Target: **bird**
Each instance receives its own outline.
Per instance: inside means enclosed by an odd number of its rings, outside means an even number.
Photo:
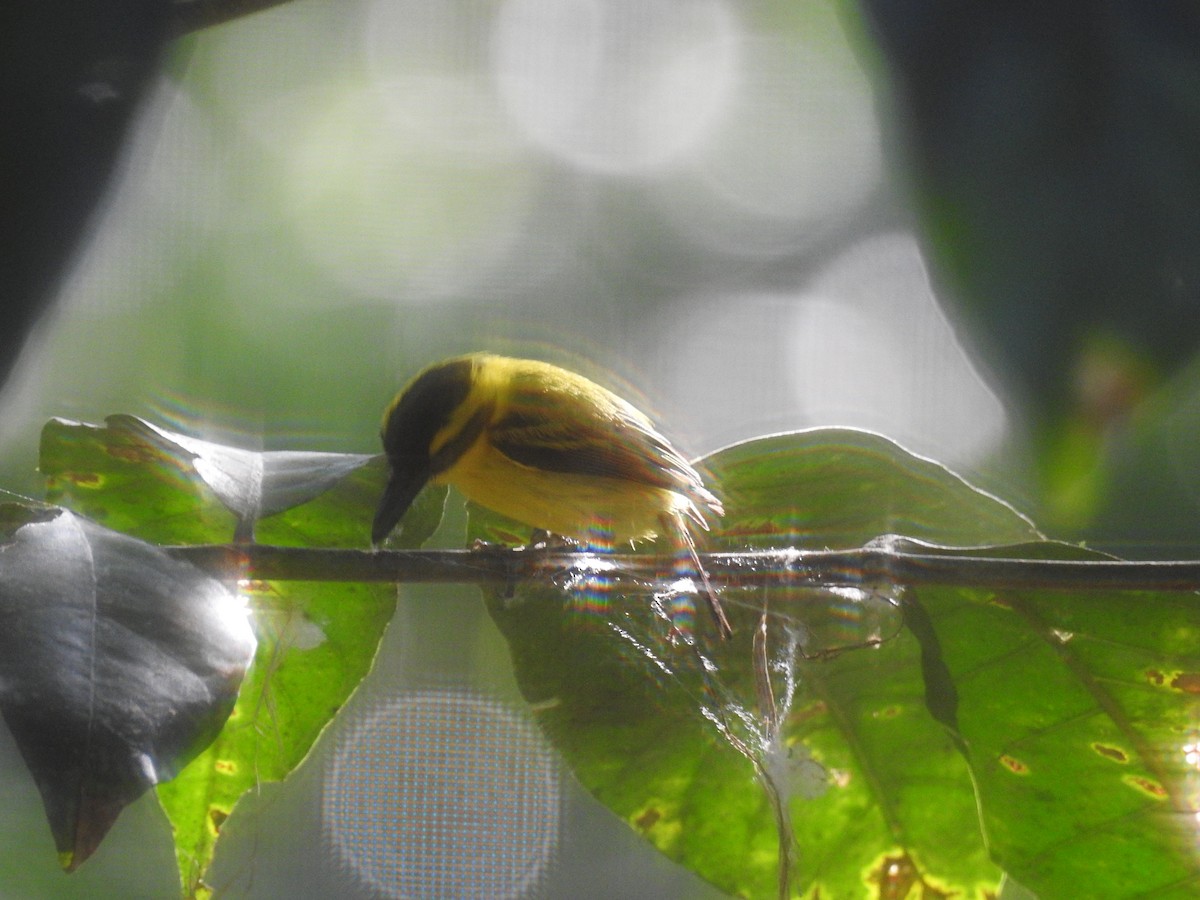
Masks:
[[[370,538],[376,547],[386,539],[427,483],[452,485],[472,501],[537,530],[592,545],[599,534],[615,544],[665,536],[689,558],[702,583],[704,598],[721,639],[731,636],[732,628],[698,556],[692,529],[709,530],[708,517],[725,514],[720,500],[705,486],[698,472],[655,427],[649,417],[623,398],[580,374],[549,363],[479,352],[443,360],[420,371],[396,396],[384,412],[380,435],[389,467],[388,479],[374,517]]]

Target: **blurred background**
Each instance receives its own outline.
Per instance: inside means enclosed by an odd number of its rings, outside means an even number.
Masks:
[[[7,377],[0,389],[0,485],[38,496],[37,432],[51,415],[96,422],[116,411],[250,448],[375,452],[380,411],[397,388],[425,363],[475,348],[539,357],[576,368],[633,396],[694,456],[761,434],[822,425],[867,427],[948,465],[1032,515],[1046,533],[1142,556],[1195,557],[1200,537],[1200,372],[1193,357],[1200,325],[1200,15],[1185,3],[1057,5],[815,0],[504,0],[498,3],[298,0],[195,32],[150,0],[114,0],[15,21],[5,41],[36,31],[43,44],[6,58],[20,76],[15,120],[40,124],[59,100],[88,126],[5,129],[11,203],[4,219]],[[706,897],[706,886],[662,860],[571,783],[522,710],[502,646],[472,589],[406,591],[374,672],[295,777],[250,799],[229,822],[213,881],[225,897]],[[125,812],[98,855],[71,877],[60,875],[36,793],[6,733],[0,735],[0,872],[0,897],[172,896],[176,877],[164,821],[150,797]],[[461,544],[461,515],[451,514],[439,541]],[[505,773],[524,773],[520,788],[500,789]]]

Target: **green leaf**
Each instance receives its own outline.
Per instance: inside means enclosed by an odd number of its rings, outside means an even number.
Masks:
[[[244,523],[255,508],[275,513],[255,524],[258,538],[265,542],[298,546],[367,547],[372,510],[382,490],[385,464],[382,458],[329,459],[330,454],[300,454],[256,460],[254,452],[196,441],[126,417],[113,417],[108,428],[53,420],[43,430],[41,465],[51,497],[131,534],[165,543],[210,543],[230,540],[240,521],[225,505],[233,498]],[[263,782],[284,778],[304,759],[316,739],[368,671],[395,605],[395,586],[334,583],[255,582],[241,585],[252,610],[260,650],[225,729],[180,775],[157,791],[173,827],[184,892],[200,895],[221,826],[243,794]],[[406,519],[401,546],[417,546],[436,528],[445,494],[431,491]],[[281,478],[263,478],[274,470]]]
[[[1197,843],[1200,802],[1200,701],[1200,604],[1195,593],[1000,591],[964,599],[962,591],[928,588],[919,593],[937,631],[959,698],[959,731],[965,740],[993,857],[1022,884],[1044,897],[1194,896],[1200,888],[1200,848]],[[1047,542],[1039,545],[993,550],[996,555],[1079,560],[1109,558],[1081,548]]]
[[[1181,687],[1200,669],[1195,598],[932,589],[903,593],[886,585],[798,589],[725,587],[722,597],[736,629],[732,641],[714,641],[702,616],[691,630],[691,605],[665,560],[663,581],[618,591],[599,556],[591,565],[561,574],[555,585],[488,597],[489,609],[509,642],[520,686],[547,731],[585,787],[663,851],[733,895],[777,897],[783,877],[789,894],[817,897],[991,896],[1001,881],[1000,863],[1042,896],[1119,896],[1176,882],[1192,890],[1199,865],[1194,841],[1195,773],[1182,761],[1188,718],[1195,743],[1196,705]],[[945,469],[872,434],[831,429],[776,436],[728,448],[703,461],[728,508],[710,543],[728,550],[752,547],[853,548],[896,532],[935,545],[1019,544],[1019,555],[1060,555],[1077,551],[1044,541],[1027,518]],[[493,536],[507,525],[476,508],[471,533]],[[1010,758],[1029,767],[1026,775],[1012,772]]]
[[[243,795],[265,782],[282,780],[305,758],[317,738],[370,669],[379,640],[394,611],[395,591],[393,586],[272,582],[258,584],[246,592],[254,612],[256,630],[262,647],[226,727],[197,759],[175,779],[158,787],[158,796],[173,826],[182,881],[187,895],[202,894],[202,880],[212,858],[221,827]]]
[[[147,445],[157,448],[163,455],[189,461],[196,472],[221,501],[240,521],[253,523],[259,519],[302,504],[323,493],[351,472],[368,462],[373,457],[364,455],[302,451],[252,451],[194,438],[164,429],[133,416],[115,415],[106,419],[110,431],[119,431],[141,436]]]
[[[162,544],[204,543],[231,539],[237,519],[205,485],[191,464],[190,455],[164,453],[140,434],[121,427],[111,428],[53,418],[43,427],[38,464],[46,483],[47,499],[114,530]]]
[[[701,461],[730,511],[715,537],[720,546],[735,550],[747,547],[850,548],[861,546],[884,534],[897,534],[931,543],[966,545],[1012,543],[1041,537],[1031,522],[1003,501],[973,487],[940,463],[916,456],[888,440],[871,433],[849,429],[818,429],[759,438],[724,449]]]
[[[106,418],[106,429],[54,419],[44,428],[42,468],[49,480],[49,492],[95,489],[113,479],[132,479],[144,493],[155,478],[167,489],[154,492],[158,498],[179,500],[182,492],[170,488],[207,486],[212,496],[238,520],[237,537],[250,538],[258,520],[307,503],[374,458],[366,455],[287,451],[253,451],[211,442],[172,432],[133,416],[115,415]],[[101,451],[112,459],[102,470],[90,462]],[[84,452],[83,458],[72,455],[72,450]]]

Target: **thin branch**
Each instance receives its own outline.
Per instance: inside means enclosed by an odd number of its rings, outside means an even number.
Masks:
[[[1200,561],[1043,560],[908,551],[887,547],[869,547],[840,551],[803,551],[794,549],[702,554],[700,558],[712,582],[723,587],[777,586],[908,587],[939,585],[984,589],[1133,590],[1183,592],[1200,591]],[[613,554],[491,547],[469,550],[387,550],[321,549],[255,545],[204,545],[167,548],[169,553],[222,576],[267,580],[458,583],[510,586],[526,581],[551,579],[566,572],[598,572],[617,579],[656,580],[671,569],[665,561],[646,554]]]

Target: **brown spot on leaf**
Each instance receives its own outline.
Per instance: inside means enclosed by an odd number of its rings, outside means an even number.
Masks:
[[[137,464],[144,464],[153,462],[156,458],[156,454],[147,448],[134,445],[124,444],[126,445],[109,445],[106,449],[108,454],[113,458]]]
[[[1007,754],[1004,754],[999,757],[999,763],[1015,774],[1020,775],[1028,775],[1030,772],[1029,767],[1021,761]]]
[[[818,700],[796,709],[792,713],[788,720],[794,724],[801,723],[826,714],[828,709],[825,702]]]
[[[220,808],[212,807],[209,811],[209,819],[214,831],[219,834],[221,828],[228,817],[228,813]]]
[[[1123,750],[1112,746],[1095,742],[1090,745],[1097,753],[1116,762],[1123,764],[1129,762],[1129,757]]]
[[[879,887],[877,895],[882,900],[899,900],[908,896],[912,888],[919,880],[919,874],[911,858],[906,854],[901,853],[884,857],[877,868],[871,874],[869,879]]]
[[[1200,694],[1200,672],[1184,672],[1178,674],[1171,680],[1170,685],[1173,689],[1187,693]]]
[[[232,775],[237,771],[237,767],[235,763],[229,760],[218,759],[214,763],[214,768],[219,774]]]
[[[649,807],[644,811],[634,820],[634,824],[639,831],[646,832],[656,824],[661,817],[661,813],[656,807]]]
[[[1150,669],[1145,673],[1149,682],[1157,686],[1161,686],[1165,680],[1165,676],[1161,671],[1154,669]]]
[[[103,481],[98,473],[90,472],[79,472],[72,471],[62,473],[59,477],[61,480],[69,482],[77,487],[88,488],[98,488]]]
[[[930,883],[922,873],[910,855],[902,851],[882,858],[878,867],[870,872],[868,881],[879,886],[873,895],[881,900],[903,900],[915,896],[925,900],[947,900],[958,893]]]
[[[1127,776],[1124,780],[1131,786],[1140,791],[1147,794],[1156,799],[1166,799],[1168,795],[1164,787],[1156,781],[1142,776]]]

